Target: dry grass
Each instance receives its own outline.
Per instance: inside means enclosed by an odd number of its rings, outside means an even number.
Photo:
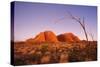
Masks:
[[[81,42],[75,43],[68,43],[64,42],[56,43],[50,43],[44,42],[46,43],[29,44],[24,42],[20,43],[15,43],[14,46],[14,65],[20,65],[35,64],[45,64],[54,63],[58,63],[73,62],[88,61],[93,61],[97,60],[97,43],[96,41],[88,43],[85,41],[83,42],[82,40]]]

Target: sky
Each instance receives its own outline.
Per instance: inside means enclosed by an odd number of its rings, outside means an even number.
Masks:
[[[84,16],[85,20],[86,29],[88,33],[88,34],[92,33],[92,34],[94,38],[94,40],[97,40],[97,7],[95,6],[89,6],[75,5],[61,4],[57,4],[39,3],[23,2],[15,2],[14,7],[14,41],[25,41],[26,39],[33,38],[38,34],[41,32],[48,31],[52,31],[57,35],[64,33],[66,33],[71,32],[77,36],[81,39],[86,39],[82,28],[79,23],[74,20],[70,18],[68,12],[70,12],[73,16],[78,17],[82,19]],[[91,36],[89,35],[88,36],[89,40],[91,40]]]

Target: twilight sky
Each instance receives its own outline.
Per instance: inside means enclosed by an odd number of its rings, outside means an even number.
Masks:
[[[62,33],[71,32],[73,33],[81,39],[85,39],[84,33],[82,28],[81,28],[80,24],[76,22],[76,21],[69,18],[68,15],[69,15],[67,11],[70,11],[73,15],[81,18],[85,17],[86,28],[88,33],[90,34],[91,32],[93,35],[95,40],[97,40],[97,7],[95,6],[84,6],[74,5],[70,5],[54,4],[49,4],[37,3],[21,2],[15,2],[15,6],[14,21],[14,35],[15,41],[20,41],[24,40],[23,41],[29,38],[33,38],[38,34],[41,32],[49,30],[54,32],[54,33],[58,35]],[[91,40],[90,36],[89,35],[89,40]],[[65,19],[62,19],[63,18]]]

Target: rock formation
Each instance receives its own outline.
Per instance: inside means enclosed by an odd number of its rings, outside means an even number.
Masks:
[[[80,39],[72,33],[63,33],[65,34],[61,34],[57,36],[59,41],[64,42],[69,42],[67,43],[76,42],[80,41]]]
[[[31,42],[39,43],[44,42],[58,42],[58,40],[55,34],[51,31],[47,31],[43,32],[39,32],[41,33],[39,34],[33,39],[29,39],[26,41]]]
[[[80,41],[80,39],[72,33],[67,33],[61,34],[57,36],[51,31],[44,31],[46,32],[41,32],[34,38],[29,39],[26,41],[31,42],[39,43],[44,42],[49,42],[53,43],[60,42],[68,42],[68,43],[72,42],[76,42]]]

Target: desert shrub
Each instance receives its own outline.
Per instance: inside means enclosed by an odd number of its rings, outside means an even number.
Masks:
[[[35,54],[34,53],[31,57],[32,60],[35,61],[39,59],[39,55]]]
[[[72,62],[85,61],[93,60],[97,60],[97,45],[94,43],[89,43],[91,44],[84,43],[86,44],[81,44],[81,45],[85,45],[87,46],[83,49],[79,47],[79,45],[74,45],[74,47],[73,48],[69,50],[69,61]]]
[[[86,54],[86,58],[88,58],[92,60],[97,60],[97,45],[95,44],[91,44],[90,42],[89,46],[88,44],[84,50],[85,51],[87,55]],[[87,59],[86,61],[88,61]]]
[[[83,50],[79,48],[79,45],[75,45],[72,49],[69,50],[69,61],[72,62],[84,61],[85,54]]]
[[[46,53],[44,52],[48,51],[48,44],[46,43],[44,44],[42,44],[41,49],[42,53]]]
[[[77,58],[78,54],[78,50],[76,49],[71,49],[69,53],[69,61],[72,62],[77,62],[79,60]]]
[[[67,52],[65,51],[60,54],[60,58],[59,62],[62,63],[70,61],[68,60],[69,58],[69,56]]]
[[[37,52],[34,54],[30,55],[30,57],[33,61],[37,61],[41,58],[42,54],[41,52]]]
[[[59,56],[58,58],[57,53],[52,53],[51,56],[51,61],[49,62],[54,63],[58,63],[59,61]]]
[[[21,58],[16,58],[14,61],[14,65],[18,65],[16,66],[21,65],[26,65],[25,61]]]

